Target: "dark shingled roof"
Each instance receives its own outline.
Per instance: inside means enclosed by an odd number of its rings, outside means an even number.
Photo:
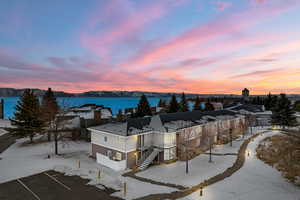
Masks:
[[[129,118],[127,121],[127,134],[131,128],[138,129],[142,130],[143,128],[144,127],[149,125],[151,120],[151,117],[145,117],[141,118]]]
[[[154,127],[150,127],[150,125],[152,117],[144,117],[142,118],[130,118],[125,121],[127,122],[119,123],[121,122],[116,123],[106,124],[98,126],[92,127],[90,128],[92,129],[109,132],[118,135],[127,136],[134,135],[153,130]],[[163,126],[167,123],[169,122],[176,121],[189,121],[193,123],[191,124],[198,124],[200,120],[204,120],[203,119],[202,117],[206,116],[210,116],[214,117],[224,115],[229,115],[233,116],[237,114],[238,113],[228,110],[219,110],[215,111],[209,111],[205,112],[197,111],[184,112],[170,113],[160,114],[158,115],[161,121]],[[207,119],[210,120],[215,120],[213,119]]]
[[[227,108],[233,107],[239,105],[240,103],[240,101],[236,101],[228,104],[224,104],[223,107],[224,109]]]
[[[241,110],[245,110],[251,112],[264,112],[263,105],[249,104],[245,104],[232,108],[232,110],[237,110],[235,111]]]
[[[236,113],[232,111],[226,110],[219,110],[215,111],[205,111],[207,112],[197,111],[183,112],[171,113],[161,114],[159,115],[163,124],[173,121],[182,120],[186,121],[190,121],[194,122],[198,120],[201,120],[203,116],[211,116],[215,117],[221,115],[235,115]]]

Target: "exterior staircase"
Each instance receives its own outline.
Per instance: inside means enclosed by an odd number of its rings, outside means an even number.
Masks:
[[[139,167],[140,170],[143,170],[147,168],[152,162],[159,153],[161,150],[156,148],[154,148],[150,155],[145,159]]]

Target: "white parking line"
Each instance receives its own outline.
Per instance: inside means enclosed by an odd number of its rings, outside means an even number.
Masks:
[[[26,189],[33,195],[36,199],[41,200],[37,195],[24,184],[21,180],[17,179],[18,182]]]
[[[43,173],[59,184],[65,188],[69,190],[70,190],[72,189],[61,182],[57,180],[57,179],[45,172]]]

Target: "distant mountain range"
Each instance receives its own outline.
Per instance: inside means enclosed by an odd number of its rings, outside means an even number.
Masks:
[[[61,91],[54,91],[55,96],[60,97],[139,97],[143,94],[144,94],[148,97],[169,97],[173,95],[174,94],[177,96],[181,96],[181,93],[169,93],[157,92],[135,91],[91,91],[79,93],[69,93]],[[21,96],[24,91],[26,88],[22,89],[8,88],[0,88],[0,97],[14,97]],[[186,97],[190,98],[193,97],[197,96],[204,97],[241,97],[241,95],[227,94],[192,94],[186,93]],[[39,96],[42,96],[45,92],[46,90],[37,89],[33,89],[35,94]],[[290,98],[296,98],[296,99],[300,98],[300,95],[296,94],[288,94],[290,95],[286,95]]]
[[[181,93],[166,93],[156,92],[134,91],[91,91],[79,93],[68,93],[61,91],[54,91],[55,96],[60,97],[139,97],[143,94],[144,94],[149,97],[169,97],[174,94],[177,96],[181,96]],[[0,97],[12,97],[21,96],[24,91],[26,88],[22,89],[8,88],[0,88]],[[241,95],[231,95],[217,94],[213,95],[193,94],[186,94],[187,97],[193,97],[197,96],[208,97],[219,97],[224,96],[229,97],[238,97]],[[35,94],[39,96],[42,96],[45,92],[46,90],[37,89],[33,89]]]

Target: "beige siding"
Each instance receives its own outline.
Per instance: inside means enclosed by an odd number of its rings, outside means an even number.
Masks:
[[[102,146],[119,151],[126,152],[135,151],[137,147],[137,136],[134,136],[124,137],[110,134],[102,133],[98,131],[92,131],[91,134],[91,142],[92,144],[96,144],[100,146]]]

